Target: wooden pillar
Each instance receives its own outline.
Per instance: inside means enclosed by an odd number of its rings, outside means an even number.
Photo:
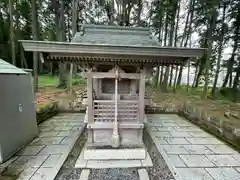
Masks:
[[[145,80],[146,70],[144,66],[140,73],[139,89],[139,112],[140,110],[139,115],[139,123],[143,123],[144,121],[144,117],[145,111],[144,113],[145,104],[144,106],[145,90]]]
[[[92,95],[93,93],[92,88],[93,90],[93,83],[92,72],[90,69],[87,73],[87,93],[88,109],[88,124],[91,124],[93,121],[93,99]],[[91,143],[93,142],[93,133],[91,127],[88,131],[88,143],[92,144]]]

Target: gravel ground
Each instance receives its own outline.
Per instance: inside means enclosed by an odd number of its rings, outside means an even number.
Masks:
[[[89,178],[88,180],[139,180],[139,178],[137,168],[130,168],[124,169],[118,168],[114,168],[112,169],[92,169],[90,173]]]
[[[149,167],[145,169],[147,170],[150,180],[174,180],[174,178],[171,172],[165,162],[163,158],[158,156],[158,157],[152,153],[150,153],[150,157],[151,157],[153,163],[153,167]]]
[[[149,167],[145,169],[147,170],[150,180],[173,180],[175,179],[172,174],[165,162],[163,158],[157,148],[151,137],[146,129],[144,129],[144,136],[143,136],[145,147],[146,145],[149,154],[151,158],[153,163],[153,167]]]
[[[84,132],[79,138],[75,144],[72,150],[68,156],[68,157],[64,163],[62,167],[58,173],[55,179],[56,180],[79,180],[81,173],[81,169],[76,169],[74,168],[76,161],[79,156],[82,149],[86,140],[86,135]]]
[[[153,167],[146,168],[147,171],[149,176],[150,180],[174,180],[174,178],[171,172],[167,166],[164,160],[158,151],[156,147],[151,141],[152,141],[147,134],[147,142],[145,141],[146,146],[149,152],[151,158],[153,162]],[[63,165],[55,179],[56,180],[79,180],[81,173],[81,169],[76,169],[74,168],[76,161],[79,156],[84,144],[86,140],[86,133],[84,133],[77,141],[67,159]],[[113,169],[93,169],[90,171],[89,180],[139,180],[139,178],[137,168],[115,168]]]

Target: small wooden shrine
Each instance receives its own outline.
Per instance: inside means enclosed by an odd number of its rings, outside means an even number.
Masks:
[[[133,158],[131,159],[145,158],[146,154],[142,138],[143,134],[144,122],[145,115],[144,110],[146,104],[149,103],[148,99],[145,95],[145,78],[151,75],[153,67],[161,65],[167,66],[172,64],[179,65],[184,64],[190,58],[199,56],[203,54],[204,49],[183,48],[169,47],[160,47],[148,28],[132,27],[124,27],[97,25],[86,25],[82,28],[82,32],[78,32],[71,42],[60,42],[38,41],[25,40],[21,41],[23,46],[26,51],[34,51],[42,53],[45,60],[55,62],[76,63],[86,68],[87,86],[87,112],[86,119],[88,131],[88,140],[86,150],[90,149],[94,149],[95,157],[102,159],[101,154],[97,157],[96,154],[96,149],[139,149],[143,156],[132,153],[128,157],[124,156],[124,158]],[[118,159],[117,154],[110,158]]]

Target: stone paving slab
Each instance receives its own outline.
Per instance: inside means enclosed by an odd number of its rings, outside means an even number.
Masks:
[[[202,167],[215,167],[214,163],[205,156],[203,155],[179,155],[182,160],[183,160],[187,167],[197,167],[195,168]]]
[[[235,170],[232,168],[206,168],[206,170],[214,179],[219,180],[239,180],[240,178],[240,173]]]
[[[159,114],[152,114],[147,115],[148,122],[146,125],[147,129],[158,149],[175,178],[177,180],[240,180],[240,153],[239,153],[212,135],[204,131],[195,125],[177,115]]]
[[[76,113],[69,114],[64,113],[56,116],[44,122],[39,125],[39,136],[29,143],[26,147],[21,150],[13,157],[8,161],[3,164],[0,164],[0,180],[54,180],[55,177],[63,164],[85,126],[84,123],[84,114]]]
[[[201,168],[177,168],[176,171],[176,173],[181,175],[181,178],[178,179],[185,180],[214,180],[211,176],[205,169]]]

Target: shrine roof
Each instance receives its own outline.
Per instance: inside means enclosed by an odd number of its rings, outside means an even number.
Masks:
[[[84,25],[82,30],[76,34],[72,40],[72,42],[80,43],[97,44],[101,44],[117,46],[121,45],[128,46],[133,46],[131,45],[144,47],[145,46],[159,46],[156,37],[152,35],[150,28],[136,27],[128,27],[116,26],[96,25]]]
[[[107,64],[111,63],[128,64],[145,64],[158,65],[181,64],[185,63],[187,59],[203,55],[205,49],[199,48],[188,48],[166,47],[162,47],[159,45],[155,36],[153,36],[149,28],[133,27],[105,26],[107,25],[84,25],[81,31],[79,32],[73,37],[72,42],[37,41],[27,40],[22,40],[20,41],[26,51],[41,52],[47,60],[54,61],[69,62],[73,62],[87,64],[91,63],[94,64]]]

